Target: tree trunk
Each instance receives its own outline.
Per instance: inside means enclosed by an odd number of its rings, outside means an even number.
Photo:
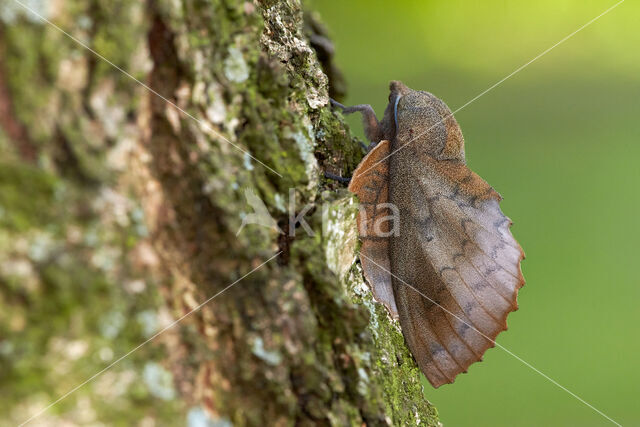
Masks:
[[[55,227],[64,254],[73,250],[78,264],[115,244],[121,250],[104,269],[91,267],[115,287],[141,279],[161,292],[174,321],[197,309],[156,339],[167,346],[163,364],[173,375],[173,383],[187,407],[203,407],[208,417],[238,425],[305,424],[438,425],[436,411],[423,396],[420,373],[405,345],[399,327],[373,299],[357,262],[356,200],[341,184],[323,179],[324,170],[349,177],[363,154],[339,114],[329,108],[329,90],[335,97],[343,90],[338,72],[330,61],[331,45],[314,15],[304,15],[299,1],[159,0],[144,4],[122,0],[59,1],[38,12],[126,72],[129,77],[10,0],[6,0],[0,26],[0,102],[3,164],[45,175],[64,187],[73,208],[52,218],[45,212],[24,213],[30,220],[24,228],[4,222],[5,238],[14,240],[30,230]],[[281,231],[248,222],[237,236],[238,229],[253,211],[247,191],[261,199]],[[75,226],[84,237],[97,226],[99,244],[70,243],[69,230]],[[45,205],[61,209],[54,186],[34,195]],[[57,386],[29,412],[68,391],[75,383]],[[106,199],[122,202],[128,221],[118,221],[118,206],[96,203]],[[30,257],[36,282],[43,283],[46,270]],[[72,283],[79,280],[73,266],[62,269]],[[131,317],[142,306],[127,302]],[[50,336],[41,339],[43,347],[50,348]],[[119,347],[115,360],[130,349]],[[7,286],[5,300],[13,298],[13,291]],[[21,188],[25,181],[19,181],[10,188]],[[9,203],[0,193],[0,205]],[[127,292],[111,297],[127,298]]]

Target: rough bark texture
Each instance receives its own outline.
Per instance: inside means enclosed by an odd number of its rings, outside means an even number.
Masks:
[[[69,313],[60,315],[60,325],[32,340],[46,353],[55,337],[91,336],[114,311],[127,319],[146,307],[162,313],[155,291],[160,289],[172,318],[178,319],[280,251],[279,257],[246,277],[157,339],[167,347],[163,358],[160,345],[120,363],[134,371],[151,369],[165,374],[159,364],[150,369],[148,359],[160,361],[171,373],[181,401],[158,390],[138,394],[136,404],[123,404],[132,392],[106,398],[85,392],[95,421],[109,416],[109,405],[117,398],[125,420],[149,419],[162,425],[187,407],[203,408],[208,417],[235,424],[437,425],[436,411],[423,397],[420,375],[397,326],[373,299],[357,264],[356,201],[344,188],[321,177],[324,170],[349,176],[362,154],[340,116],[328,107],[329,82],[318,58],[334,80],[332,95],[343,93],[338,71],[330,63],[330,45],[313,16],[307,16],[306,34],[301,6],[297,1],[264,2],[159,0],[146,3],[98,0],[83,2],[67,0],[38,11],[191,115],[187,116],[49,26],[14,6],[5,6],[0,25],[0,96],[2,159],[0,205],[3,209],[0,252],[8,261],[0,271],[3,304],[15,304],[0,320],[7,343],[27,328],[11,330],[9,316],[28,315],[34,304],[46,311],[46,294],[71,293]],[[34,385],[50,390],[36,399],[26,388],[18,396],[28,402],[13,411],[13,422],[21,420],[92,374],[102,341],[86,338],[82,372],[65,380],[55,375]],[[252,212],[245,199],[246,187],[262,199],[282,230],[289,231],[289,205],[298,213],[311,204],[305,219],[315,233],[309,236],[300,226],[293,237],[250,224],[236,237],[244,215]],[[111,338],[116,358],[149,336],[141,325]],[[82,390],[42,416],[76,419]],[[44,233],[48,243],[46,255],[35,259],[30,252]],[[83,320],[83,335],[68,331],[74,315]],[[277,171],[277,175],[222,139],[220,135]],[[27,265],[18,275],[9,266],[19,261]],[[26,204],[18,194],[26,190],[34,196]],[[22,373],[9,368],[2,374],[19,378]],[[46,324],[42,312],[29,324]],[[34,283],[32,289],[21,289],[26,277]],[[159,403],[153,397],[167,398],[170,405]],[[27,240],[21,250],[15,239]]]

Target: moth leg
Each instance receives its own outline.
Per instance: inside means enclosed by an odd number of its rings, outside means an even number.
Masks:
[[[358,112],[362,114],[365,135],[369,141],[374,144],[367,147],[367,150],[371,150],[375,144],[384,138],[381,126],[372,107],[368,104],[361,104],[349,107],[344,106],[331,98],[331,104],[336,107],[341,109],[343,114],[347,115],[356,112]]]
[[[350,183],[351,179],[351,177],[341,177],[337,175],[327,172],[324,173],[325,178],[330,179],[343,183]]]

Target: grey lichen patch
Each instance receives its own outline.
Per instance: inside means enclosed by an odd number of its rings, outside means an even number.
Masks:
[[[175,391],[173,387],[173,383],[172,374],[159,364],[151,362],[145,365],[143,373],[143,379],[149,390],[152,395],[164,400],[172,400],[175,396]]]
[[[58,65],[58,72],[56,85],[60,88],[72,91],[77,91],[82,89],[86,86],[88,74],[87,58],[83,56],[78,57],[63,58]]]
[[[10,24],[16,21],[19,16],[24,16],[30,21],[35,23],[46,24],[37,14],[46,19],[51,18],[51,10],[49,2],[45,0],[23,0],[20,2],[25,5],[24,7],[14,1],[3,1],[0,5],[0,19],[3,23]]]
[[[357,210],[352,197],[347,197],[323,206],[323,233],[326,239],[325,254],[329,269],[333,272],[340,278],[344,278],[350,270],[356,259],[355,251],[358,239],[356,221]]]
[[[312,109],[316,109],[328,104],[329,99],[325,92],[326,91],[319,92],[315,87],[308,87],[306,93],[306,99],[309,105]]]
[[[309,182],[308,189],[317,188],[319,172],[319,168],[317,160],[314,154],[315,142],[314,133],[308,118],[306,117],[303,119],[306,131],[300,130],[294,130],[290,128],[286,128],[283,134],[284,137],[288,139],[292,139],[296,144],[301,158],[305,166],[305,171]]]
[[[295,69],[297,75],[300,79],[300,84],[304,86],[303,95],[310,109],[317,109],[328,104],[329,100],[327,88],[328,80],[317,60],[315,53],[304,36],[302,29],[302,14],[296,13],[293,20],[289,15],[286,20],[282,17],[291,14],[291,6],[279,3],[264,10],[263,15],[266,23],[264,31],[260,38],[261,42],[265,47],[269,54],[288,66]]]
[[[359,265],[352,271],[348,281],[350,284],[350,290],[360,298],[360,302],[368,309],[370,316],[370,329],[373,335],[377,337],[380,323],[378,317],[378,312],[376,309],[376,302],[371,292],[369,285],[365,282],[362,271]],[[399,326],[396,326],[399,332]]]
[[[227,114],[226,107],[222,95],[222,88],[217,83],[213,83],[208,86],[206,93],[207,104],[206,113],[207,117],[215,124],[221,124],[225,122]]]
[[[254,169],[254,167],[252,163],[252,159],[250,154],[245,152],[243,156],[243,163],[246,170],[250,171]]]
[[[289,19],[282,19],[283,9],[282,5],[276,5],[264,10],[263,14],[269,25],[261,36],[260,40],[267,48],[270,54],[275,56],[282,61],[289,61],[294,54],[304,55],[312,53],[312,50],[302,35],[296,22]]]
[[[114,139],[119,136],[119,132],[124,128],[124,124],[126,117],[126,112],[122,105],[118,104],[117,100],[114,96],[115,88],[115,82],[111,79],[104,79],[95,89],[92,94],[89,101],[91,107],[97,118],[100,122],[106,136]]]
[[[361,395],[367,395],[368,393],[369,379],[367,372],[364,368],[359,368],[357,369],[358,377],[358,387],[357,385],[358,390]]]
[[[187,416],[187,427],[233,427],[232,422],[226,418],[212,417],[204,408],[200,407],[193,407],[188,411]]]
[[[224,75],[231,81],[237,83],[241,83],[247,80],[249,76],[249,68],[241,50],[236,47],[232,46],[228,48],[228,55],[224,62]]]
[[[256,337],[253,343],[252,352],[255,356],[259,358],[268,364],[274,366],[276,366],[280,364],[282,360],[282,356],[278,352],[274,351],[267,351],[264,347],[264,342],[261,337]]]
[[[275,207],[281,212],[286,212],[285,201],[285,199],[283,195],[279,193],[275,193],[274,198]]]

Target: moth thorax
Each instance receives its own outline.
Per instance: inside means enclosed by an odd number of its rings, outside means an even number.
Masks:
[[[398,127],[396,137],[396,145],[401,146],[409,143],[416,150],[428,154],[436,159],[444,149],[447,142],[447,127],[437,110],[429,106],[420,106],[422,107],[404,108],[398,115]]]

